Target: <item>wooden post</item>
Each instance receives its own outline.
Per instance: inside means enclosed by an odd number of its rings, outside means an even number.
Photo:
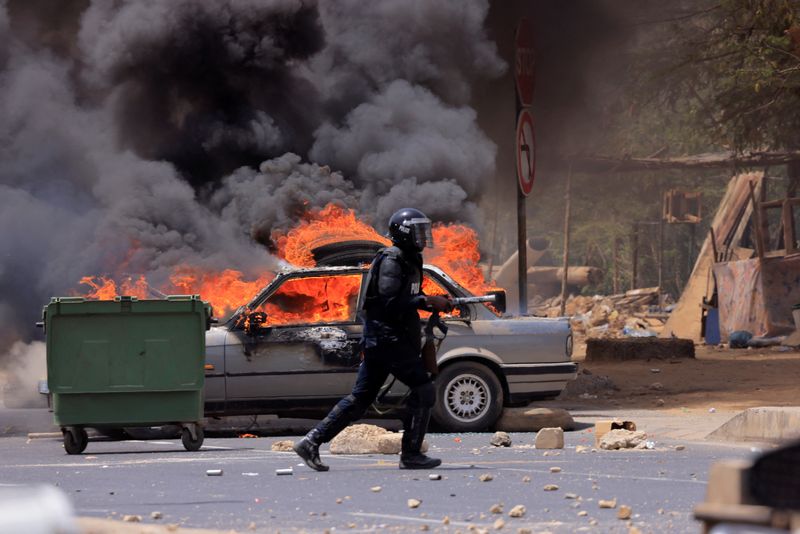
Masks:
[[[633,230],[631,236],[631,264],[632,262],[631,271],[631,289],[636,289],[637,285],[638,256],[638,223],[634,222],[633,225]]]
[[[694,263],[694,254],[696,238],[696,224],[690,223],[689,227],[690,233],[689,247],[688,254],[688,272],[687,281],[693,269]]]
[[[613,245],[613,285],[612,294],[618,294],[619,292],[619,260],[620,238],[615,235]]]
[[[764,230],[760,206],[755,197],[755,187],[752,181],[748,182],[750,190],[750,195],[755,223],[754,227],[756,232],[756,246],[757,254],[760,259],[763,259],[765,254]],[[764,188],[762,185],[762,192]]]
[[[720,260],[716,242],[716,238],[714,230],[713,225],[709,228],[713,255],[713,262],[711,263],[716,263]]]
[[[565,312],[569,259],[570,237],[570,222],[571,200],[571,188],[572,166],[570,163],[565,188],[565,206],[564,229],[564,245],[562,266],[563,268],[561,288],[561,293],[560,316],[564,316]]]
[[[658,273],[658,285],[659,289],[658,296],[658,305],[660,310],[662,305],[663,285],[663,267],[664,245],[664,217],[659,217],[659,234],[658,265],[657,271]]]

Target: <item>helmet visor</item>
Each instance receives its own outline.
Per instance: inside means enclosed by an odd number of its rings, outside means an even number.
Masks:
[[[424,218],[413,218],[404,223],[411,228],[411,237],[417,249],[422,250],[427,247],[433,247],[434,243],[432,233],[432,223],[430,219]]]

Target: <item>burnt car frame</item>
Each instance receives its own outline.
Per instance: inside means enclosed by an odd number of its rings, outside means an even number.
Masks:
[[[212,327],[206,336],[206,415],[210,417],[263,414],[273,414],[284,417],[320,417],[352,389],[360,363],[360,341],[362,326],[356,315],[363,297],[366,266],[322,267],[283,270],[246,305],[238,309],[224,324]],[[524,405],[533,400],[557,396],[576,375],[577,365],[571,361],[572,337],[567,318],[501,317],[483,304],[467,304],[443,319],[450,329],[437,354],[439,373],[435,380],[437,399],[432,418],[440,429],[448,431],[478,431],[492,427],[506,406]],[[456,297],[473,296],[437,266],[424,265],[425,287]],[[399,405],[408,389],[390,377],[371,416],[383,413],[383,408]]]

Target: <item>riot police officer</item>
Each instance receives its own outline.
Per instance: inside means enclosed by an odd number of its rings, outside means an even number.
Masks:
[[[393,245],[380,251],[374,259],[365,283],[367,287],[362,311],[364,357],[352,392],[341,400],[322,421],[294,446],[295,451],[309,467],[318,471],[326,471],[330,468],[320,461],[319,446],[331,440],[350,423],[360,418],[375,399],[390,373],[410,388],[401,444],[400,469],[431,469],[441,464],[441,460],[429,457],[420,451],[435,400],[435,388],[421,358],[421,326],[418,310],[448,312],[453,308],[448,298],[441,296],[428,296],[422,293],[422,250],[433,245],[430,219],[417,209],[405,208],[394,213],[389,220],[389,235]]]

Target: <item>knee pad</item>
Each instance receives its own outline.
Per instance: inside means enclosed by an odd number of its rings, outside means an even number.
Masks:
[[[432,382],[428,382],[412,388],[409,400],[409,406],[413,408],[431,408],[435,403],[436,395],[435,388]]]

